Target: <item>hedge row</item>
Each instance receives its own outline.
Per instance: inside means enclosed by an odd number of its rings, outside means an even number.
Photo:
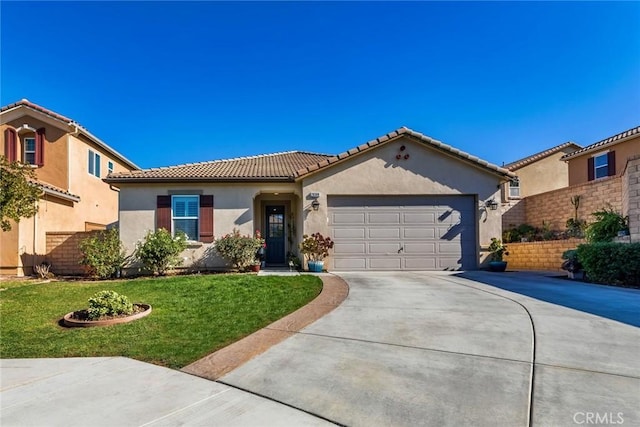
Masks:
[[[578,258],[586,274],[588,280],[592,282],[618,285],[633,286],[640,286],[640,243],[634,243],[630,244],[609,242],[605,243],[582,244],[578,246],[577,252]]]

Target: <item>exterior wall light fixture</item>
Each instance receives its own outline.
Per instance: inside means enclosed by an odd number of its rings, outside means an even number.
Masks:
[[[485,206],[491,210],[497,210],[498,206],[498,203],[494,200],[496,199],[491,199],[485,202]]]
[[[311,206],[314,211],[318,211],[319,209],[320,204],[318,200],[316,199],[314,199],[311,204]]]

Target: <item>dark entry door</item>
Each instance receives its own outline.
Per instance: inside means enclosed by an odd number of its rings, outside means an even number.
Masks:
[[[266,263],[271,264],[284,264],[285,260],[285,210],[283,205],[275,206],[271,206],[266,206],[266,239]]]

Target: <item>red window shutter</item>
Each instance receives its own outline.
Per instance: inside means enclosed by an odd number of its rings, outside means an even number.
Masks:
[[[17,160],[16,155],[17,149],[16,144],[17,146],[17,135],[14,129],[6,128],[4,134],[4,143],[5,141],[4,150],[4,155],[9,162],[14,162]]]
[[[36,144],[35,151],[35,162],[37,166],[43,166],[44,164],[45,130],[45,128],[41,128],[36,131],[36,136],[35,140]]]
[[[164,228],[171,233],[171,196],[159,195],[157,197],[156,224],[156,229]]]
[[[588,158],[588,181],[591,181],[595,179],[595,172],[594,159],[595,158],[592,157]]]
[[[612,176],[616,175],[615,155],[615,151],[609,151],[607,156],[608,158],[608,176]]]
[[[200,195],[200,215],[199,220],[200,222],[199,227],[200,233],[199,240],[204,243],[210,243],[214,241],[213,212],[214,202],[213,204],[214,199],[213,195]]]

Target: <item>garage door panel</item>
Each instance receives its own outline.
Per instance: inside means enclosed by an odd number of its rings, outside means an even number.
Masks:
[[[334,228],[332,236],[333,240],[340,239],[365,239],[365,228]]]
[[[433,228],[406,228],[406,226],[403,230],[403,239],[428,239],[430,240],[435,238],[436,232]]]
[[[460,244],[457,242],[439,242],[438,247],[438,251],[439,253],[448,255],[449,254],[459,254],[460,252]]]
[[[476,211],[475,198],[471,196],[335,196],[328,195],[328,202],[331,235],[335,237],[334,266],[336,270],[446,270],[475,267],[477,263]]]
[[[400,270],[402,266],[402,257],[389,257],[379,258],[373,257],[368,260],[370,260],[369,268],[377,270]]]
[[[416,213],[418,212],[409,212],[403,214],[404,224],[419,224],[423,225],[430,224],[436,224],[436,213],[434,212]]]
[[[373,239],[390,239],[390,238],[398,240],[400,239],[400,235],[401,233],[399,228],[369,228],[368,238]]]
[[[400,224],[400,213],[378,212],[380,213],[369,213],[367,216],[367,223],[372,225],[381,224]]]
[[[406,270],[433,270],[437,269],[436,266],[436,259],[432,257],[430,258],[425,257],[417,258],[412,258],[406,257],[404,266]]]
[[[373,254],[396,254],[400,252],[401,245],[398,243],[369,243],[368,248],[369,248],[368,253]]]
[[[366,254],[366,243],[345,243],[339,242],[334,244],[334,255],[349,254]]]
[[[428,254],[432,255],[436,253],[436,243],[435,242],[431,243],[405,243],[403,248],[403,252],[408,255],[419,254]]]
[[[334,261],[334,268],[337,270],[366,270],[366,258],[336,258]]]
[[[332,218],[332,223],[336,225],[347,224],[365,224],[365,213],[359,213],[355,212],[353,213],[333,213]]]

